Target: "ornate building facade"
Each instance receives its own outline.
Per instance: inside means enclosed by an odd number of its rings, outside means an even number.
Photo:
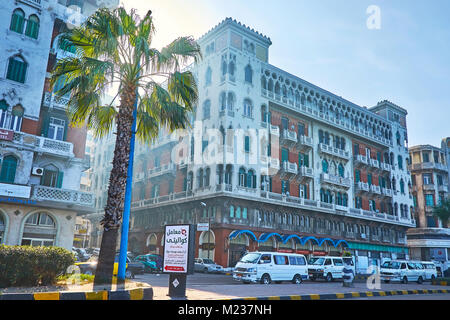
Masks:
[[[129,250],[139,253],[162,253],[163,225],[173,223],[209,223],[211,231],[197,231],[197,256],[211,258],[225,266],[233,266],[245,251],[262,250],[296,252],[312,255],[340,255],[345,250],[354,254],[359,272],[365,272],[370,264],[379,264],[383,259],[408,257],[406,230],[417,225],[411,212],[413,204],[408,188],[411,180],[407,165],[409,156],[407,141],[406,110],[388,101],[382,101],[372,108],[362,107],[269,64],[269,47],[273,44],[269,38],[228,17],[199,39],[204,60],[191,67],[198,81],[199,101],[192,119],[193,128],[185,132],[162,136],[151,148],[139,147],[135,158],[131,230]]]

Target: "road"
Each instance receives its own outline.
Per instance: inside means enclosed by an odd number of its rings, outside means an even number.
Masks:
[[[286,282],[279,284],[261,285],[263,284],[244,284],[233,280],[232,276],[220,274],[204,274],[196,273],[187,277],[187,288],[186,292],[188,300],[211,300],[253,297],[283,296],[292,295],[322,294],[355,292],[400,290],[435,289],[446,289],[450,291],[450,286],[445,287],[432,285],[428,282],[420,285],[416,283],[402,284],[397,283],[381,284],[379,288],[369,289],[365,283],[354,283],[354,287],[350,288],[344,288],[341,282],[337,281],[330,283],[319,281],[314,282],[308,281],[304,281],[301,285],[297,285]],[[147,274],[136,276],[136,281],[143,282],[151,285],[154,289],[154,299],[159,300],[166,300],[171,298],[167,297],[169,276],[165,274]],[[415,295],[362,298],[355,298],[363,300],[367,299],[394,300],[422,300],[429,299],[450,300],[450,294],[422,294],[420,295]]]

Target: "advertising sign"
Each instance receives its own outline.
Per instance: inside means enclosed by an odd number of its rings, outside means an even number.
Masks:
[[[189,264],[193,264],[193,258],[194,246],[192,245],[195,235],[195,226],[189,225],[165,225],[164,245],[163,272],[170,273],[190,273],[192,268]]]
[[[197,226],[197,231],[208,231],[209,229],[209,224],[207,223],[198,223]]]
[[[31,187],[29,186],[23,186],[19,185],[7,184],[0,183],[0,196],[13,197],[22,198],[26,198],[26,199],[30,198],[31,191]]]
[[[4,129],[0,129],[0,140],[4,140],[11,141],[13,140],[14,132],[14,131]]]

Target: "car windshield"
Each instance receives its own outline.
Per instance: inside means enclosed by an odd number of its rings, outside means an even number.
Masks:
[[[315,265],[323,265],[323,264],[325,260],[324,258],[317,258],[317,260],[316,260],[312,263],[310,264]]]
[[[400,263],[398,262],[390,262],[389,267],[389,268],[394,269],[399,269],[400,267]]]
[[[213,263],[215,262],[210,259],[203,259],[204,264],[215,264]]]
[[[384,262],[382,265],[383,268],[390,268],[390,262],[388,261],[389,262]]]
[[[246,254],[245,256],[241,258],[240,262],[247,263],[256,263],[259,259],[261,255],[262,254],[256,253],[248,253],[250,254]]]

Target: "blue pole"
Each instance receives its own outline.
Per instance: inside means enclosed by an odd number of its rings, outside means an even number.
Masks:
[[[118,270],[118,282],[125,282],[126,264],[127,252],[128,246],[128,242],[129,222],[131,205],[132,191],[133,163],[134,157],[135,137],[136,129],[137,107],[137,97],[133,113],[132,135],[130,141],[129,162],[127,174],[127,180],[124,203],[124,209],[122,225],[121,230],[121,235],[120,248]]]

